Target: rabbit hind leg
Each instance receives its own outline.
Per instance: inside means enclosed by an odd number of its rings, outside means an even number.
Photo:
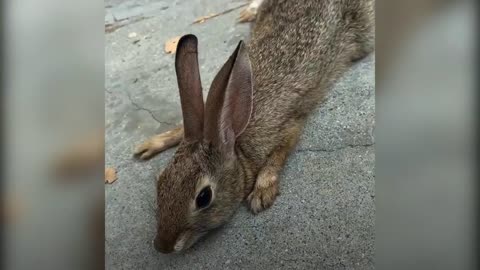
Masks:
[[[241,23],[251,22],[255,20],[257,13],[259,7],[264,0],[253,0],[246,8],[241,11],[239,16],[238,18],[238,22]]]

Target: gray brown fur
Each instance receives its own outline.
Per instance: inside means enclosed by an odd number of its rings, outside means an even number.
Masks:
[[[278,142],[283,142],[285,134],[281,132],[297,121],[302,122],[311,111],[320,103],[331,86],[354,60],[363,57],[373,50],[374,30],[374,2],[359,0],[333,0],[299,1],[284,0],[270,1],[266,0],[260,7],[249,46],[249,53],[255,78],[253,119],[239,142],[248,157],[260,168]]]
[[[374,0],[369,0],[265,0],[259,8],[248,51],[253,77],[253,111],[245,129],[242,134],[235,134],[234,149],[232,153],[220,148],[219,143],[205,139],[196,141],[182,140],[172,161],[159,176],[157,190],[159,220],[155,246],[158,250],[166,253],[174,251],[174,247],[181,237],[187,239],[180,250],[188,248],[202,235],[228,221],[242,202],[247,199],[251,210],[256,213],[271,206],[278,193],[278,176],[289,153],[297,141],[307,116],[324,98],[328,90],[350,65],[352,61],[363,57],[374,50]],[[206,182],[214,186],[214,198],[209,208],[197,210],[193,207],[200,183]]]

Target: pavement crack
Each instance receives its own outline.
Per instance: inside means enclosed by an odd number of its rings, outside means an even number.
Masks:
[[[141,106],[132,99],[131,95],[127,92],[127,96],[129,100],[134,107],[136,107],[137,110],[141,110],[146,112],[150,114],[150,115],[154,120],[160,124],[173,125],[172,123],[161,121],[157,118],[151,110]]]
[[[118,20],[115,16],[113,12],[112,14],[112,18],[113,16],[114,21],[113,23],[109,23],[105,24],[105,33],[111,33],[115,31],[120,28],[130,24],[134,23],[147,19],[152,18],[150,17],[138,16],[134,16]]]
[[[311,148],[303,149],[298,149],[294,152],[333,152],[346,149],[347,148],[348,148],[369,147],[374,145],[374,143],[369,143],[365,144],[348,144],[340,147],[329,149],[314,149],[316,148],[310,149]]]

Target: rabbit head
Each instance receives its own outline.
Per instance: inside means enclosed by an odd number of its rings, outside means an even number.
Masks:
[[[192,245],[207,232],[227,222],[244,198],[245,192],[244,173],[235,151],[235,143],[248,124],[253,108],[252,100],[253,90],[253,81],[250,62],[245,46],[241,40],[233,53],[215,77],[211,85],[205,106],[203,100],[197,53],[197,38],[192,35],[186,35],[179,40],[175,63],[183,117],[184,137],[174,156],[157,180],[157,207],[158,223],[154,246],[160,252],[167,253],[184,250]]]

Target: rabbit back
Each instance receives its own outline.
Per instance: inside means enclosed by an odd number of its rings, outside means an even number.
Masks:
[[[303,121],[306,117],[323,99],[328,90],[350,65],[352,61],[364,56],[373,50],[374,38],[374,0],[265,0],[259,9],[248,47],[251,60],[255,86],[253,94],[254,108],[251,121],[241,141],[251,157],[261,160],[277,145],[284,140],[285,131]]]

